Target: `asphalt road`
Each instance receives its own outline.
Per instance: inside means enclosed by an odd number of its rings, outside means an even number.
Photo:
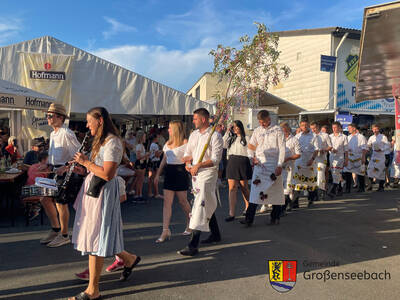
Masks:
[[[397,203],[400,199],[400,190],[359,194],[355,193],[334,200],[318,202],[311,208],[306,208],[306,200],[301,198],[301,207],[283,218],[278,226],[266,226],[267,214],[258,214],[254,227],[245,228],[236,220],[232,223],[224,223],[227,212],[227,190],[221,189],[222,207],[218,208],[217,215],[223,239],[220,243],[201,248],[198,256],[191,258],[183,257],[175,252],[187,244],[188,238],[181,235],[185,227],[183,214],[176,201],[174,205],[171,229],[173,233],[172,239],[162,244],[154,243],[162,228],[162,200],[153,199],[147,204],[136,205],[128,202],[123,204],[124,235],[126,249],[141,256],[142,260],[127,283],[118,283],[119,273],[103,273],[100,286],[104,299],[323,299],[399,299],[400,289],[400,214],[397,210]],[[26,228],[21,217],[14,228],[8,227],[8,221],[0,220],[0,299],[16,300],[45,299],[64,299],[77,294],[85,289],[86,284],[74,278],[74,274],[87,267],[87,257],[82,256],[69,245],[51,249],[39,244],[39,240],[48,230],[47,222],[42,226],[35,222]],[[276,291],[270,286],[267,268],[268,260],[297,260],[297,283],[291,291],[283,294]],[[317,272],[387,272],[386,280],[318,280]],[[339,266],[325,267],[316,263],[331,263]],[[243,210],[241,202],[237,209],[238,215]],[[113,262],[111,257],[105,263]]]

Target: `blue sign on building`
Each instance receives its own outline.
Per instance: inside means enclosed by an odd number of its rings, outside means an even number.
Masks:
[[[326,72],[334,72],[335,70],[336,61],[336,57],[335,56],[331,56],[321,55],[321,63],[320,70]]]
[[[337,116],[336,114],[335,120],[341,123],[343,130],[344,131],[348,131],[348,125],[352,123],[353,119],[353,115],[349,114],[350,115],[339,114]]]

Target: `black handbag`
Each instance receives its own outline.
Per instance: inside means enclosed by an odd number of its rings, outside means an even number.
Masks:
[[[86,194],[87,195],[96,198],[98,198],[100,194],[102,188],[107,182],[107,181],[95,175],[94,175],[91,180],[87,191]]]

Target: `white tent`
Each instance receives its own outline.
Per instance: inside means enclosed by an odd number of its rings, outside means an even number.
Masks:
[[[45,110],[49,107],[52,102],[56,101],[56,99],[52,97],[46,95],[5,80],[0,80],[0,107],[15,109],[32,109]]]
[[[73,56],[73,63],[71,81],[71,113],[85,113],[91,108],[97,106],[104,106],[113,114],[144,115],[190,115],[196,108],[205,107],[211,112],[215,109],[211,104],[193,98],[183,93],[128,70],[49,36],[43,37],[0,48],[0,78],[16,83],[20,83],[22,74],[20,61],[21,59],[20,52],[66,55]]]

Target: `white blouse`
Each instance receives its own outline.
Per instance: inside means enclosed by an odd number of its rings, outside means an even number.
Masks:
[[[247,157],[248,155],[248,150],[247,146],[249,142],[249,140],[248,136],[245,136],[246,142],[246,146],[244,146],[241,142],[241,137],[237,136],[235,140],[228,149],[228,143],[230,136],[230,134],[228,130],[224,135],[223,140],[224,144],[224,148],[227,149],[227,153],[228,159],[230,155],[244,156]]]
[[[100,148],[98,153],[95,158],[95,164],[99,166],[103,166],[105,161],[114,162],[115,162],[119,165],[122,159],[123,151],[123,149],[122,144],[120,139],[114,136],[110,138],[109,138],[107,142],[102,146]]]
[[[184,144],[178,147],[172,149],[168,147],[167,143],[166,143],[163,148],[163,150],[166,156],[166,163],[172,165],[178,165],[183,164],[182,159],[184,156],[185,151],[186,149],[186,145],[188,144]]]

